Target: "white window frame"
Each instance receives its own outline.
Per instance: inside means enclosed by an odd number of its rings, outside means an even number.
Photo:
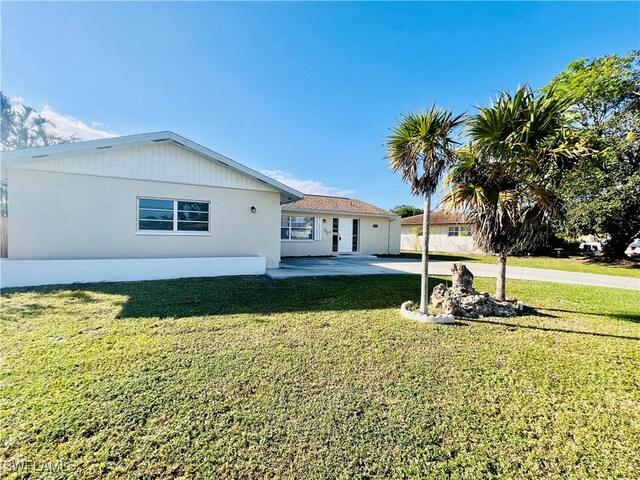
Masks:
[[[185,199],[144,196],[138,196],[136,199],[136,235],[154,235],[177,236],[211,236],[212,231],[211,226],[212,221],[211,202],[205,200]],[[139,230],[140,221],[139,215],[140,211],[140,200],[148,200],[160,200],[173,202],[173,230]],[[188,231],[178,230],[178,202],[183,202],[206,203],[209,207],[208,212],[209,218],[207,222],[208,226],[207,231]]]
[[[319,225],[318,225],[321,220],[317,217],[308,216],[302,215],[281,215],[280,233],[283,228],[288,228],[282,226],[282,218],[289,218],[289,223],[288,227],[289,231],[289,238],[279,238],[283,242],[311,242],[320,240]],[[291,218],[295,217],[310,218],[312,221],[312,239],[291,239],[291,231],[293,227],[291,225]]]

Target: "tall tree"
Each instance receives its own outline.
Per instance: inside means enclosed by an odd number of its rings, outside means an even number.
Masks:
[[[423,238],[421,280],[420,313],[428,314],[428,254],[431,198],[443,174],[455,161],[457,143],[454,138],[456,129],[462,125],[464,116],[454,114],[450,111],[433,106],[428,111],[404,115],[397,126],[393,127],[387,139],[387,157],[394,172],[400,172],[404,181],[410,185],[411,191],[414,195],[424,197]]]
[[[504,91],[490,107],[482,108],[467,120],[467,131],[470,143],[459,152],[459,159],[447,178],[446,184],[450,187],[443,200],[451,208],[462,209],[474,219],[474,239],[476,246],[486,252],[498,254],[499,262],[496,290],[496,299],[504,301],[506,297],[506,273],[507,257],[515,251],[535,248],[544,241],[550,224],[563,218],[564,206],[557,194],[557,187],[567,171],[587,153],[566,123],[567,104],[556,97],[553,92],[536,94],[528,86],[518,87],[514,95]]]
[[[399,205],[389,210],[394,213],[402,218],[418,215],[423,213],[423,209],[409,205],[403,204],[404,205]]]
[[[626,56],[609,55],[594,59],[581,59],[569,64],[566,70],[554,78],[546,90],[552,89],[571,104],[568,113],[569,118],[581,136],[595,153],[587,158],[566,179],[562,186],[562,195],[566,199],[568,208],[568,220],[564,233],[573,237],[586,234],[610,237],[604,246],[605,255],[610,259],[623,258],[627,245],[640,235],[640,149],[640,52],[633,52]]]

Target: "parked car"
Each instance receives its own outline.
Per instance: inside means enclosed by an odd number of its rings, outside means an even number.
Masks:
[[[630,244],[627,248],[625,252],[626,255],[632,258],[640,258],[640,239],[636,239],[635,241]]]
[[[602,243],[600,242],[581,242],[578,248],[580,252],[592,254],[603,251],[602,250]]]

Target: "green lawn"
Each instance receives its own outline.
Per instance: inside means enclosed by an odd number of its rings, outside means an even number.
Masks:
[[[418,297],[419,278],[411,275],[274,280],[261,277],[200,279],[77,286],[5,293],[2,297],[0,381],[0,477],[5,478],[335,478],[452,478],[457,479],[638,478],[640,471],[640,320],[638,292],[508,280],[508,293],[536,309],[517,319],[485,319],[446,326],[415,323],[399,317],[400,302]],[[476,279],[479,289],[492,289],[494,279]],[[45,465],[55,465],[52,471],[29,473]]]
[[[610,275],[640,278],[640,261],[624,261],[612,264],[607,263],[580,256],[568,258],[536,257],[522,257],[510,256],[508,260],[508,265],[526,267],[550,269],[579,272]],[[497,257],[493,255],[466,253],[430,252],[429,256],[433,260],[437,260],[497,264]],[[401,255],[412,258],[420,258],[420,252],[403,251]]]

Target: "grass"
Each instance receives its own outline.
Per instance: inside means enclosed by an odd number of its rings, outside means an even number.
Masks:
[[[538,478],[637,478],[640,471],[640,318],[637,292],[508,280],[508,291],[534,309],[515,319],[485,319],[444,326],[415,323],[399,317],[398,307],[405,299],[418,299],[419,280],[413,275],[296,279],[274,281],[261,277],[201,279],[90,285],[9,292],[2,296],[0,387],[0,477],[9,478],[369,478],[533,479]],[[478,288],[491,289],[494,280],[477,278]]]
[[[550,269],[566,271],[640,278],[640,262],[634,261],[622,261],[615,263],[608,263],[591,258],[578,256],[567,258],[539,257],[525,257],[509,256],[508,265],[515,266]],[[430,252],[429,256],[431,260],[474,262],[493,264],[497,264],[497,257],[492,255],[468,253]],[[421,252],[403,251],[401,255],[411,258],[420,258]]]

